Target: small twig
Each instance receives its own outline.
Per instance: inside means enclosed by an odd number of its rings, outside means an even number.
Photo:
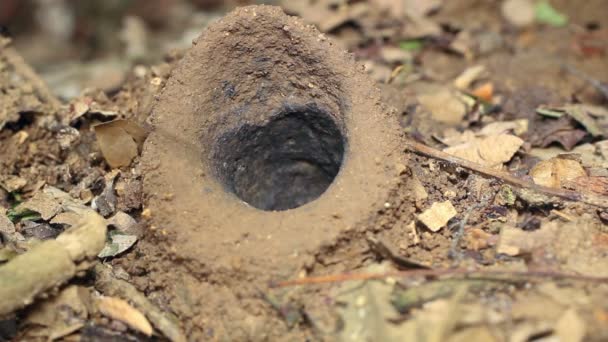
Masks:
[[[606,100],[608,100],[608,86],[586,74],[582,72],[567,64],[563,64],[562,67],[573,75],[585,81],[590,84],[603,95]]]
[[[492,278],[504,277],[512,280],[512,278],[538,278],[561,279],[568,279],[576,281],[584,281],[598,283],[608,283],[608,277],[597,277],[564,273],[552,271],[489,271],[473,270],[461,268],[454,268],[452,269],[418,270],[395,271],[383,273],[368,273],[342,274],[303,278],[270,284],[270,288],[290,287],[288,286],[334,283],[359,280],[370,280],[383,279],[391,277],[397,278],[416,277],[463,276],[467,278],[474,278],[481,277],[489,279]]]
[[[454,235],[451,243],[450,250],[448,253],[449,257],[457,261],[462,261],[463,253],[458,250],[461,240],[464,235],[465,228],[472,213],[479,210],[485,209],[490,201],[493,197],[494,193],[490,192],[482,195],[480,201],[480,202],[468,209],[460,222],[458,222],[458,229]]]
[[[489,168],[482,165],[459,158],[417,142],[412,140],[408,140],[406,148],[413,152],[460,166],[483,175],[499,179],[511,185],[521,188],[530,189],[538,193],[558,197],[570,201],[581,202],[602,208],[608,208],[608,198],[589,194],[585,194],[574,191],[543,186],[522,179],[502,171]]]
[[[0,37],[0,52],[12,66],[15,70],[18,73],[28,80],[35,88],[40,96],[52,106],[54,110],[58,110],[62,105],[61,101],[50,91],[47,85],[17,51],[14,47],[10,46],[10,39],[2,37]]]

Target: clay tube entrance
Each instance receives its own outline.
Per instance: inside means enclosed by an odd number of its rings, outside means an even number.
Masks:
[[[226,188],[248,204],[261,210],[276,211],[296,208],[317,199],[330,185],[340,170],[344,155],[346,141],[342,132],[329,114],[313,105],[284,108],[272,116],[262,125],[244,125],[237,129],[223,134],[218,141],[212,157],[215,168],[216,175]]]

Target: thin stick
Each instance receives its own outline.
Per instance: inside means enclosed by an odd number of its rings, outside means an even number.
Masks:
[[[604,197],[581,193],[574,191],[543,186],[522,179],[505,172],[485,167],[485,166],[462,159],[430,147],[412,140],[408,140],[406,148],[413,152],[460,166],[483,175],[499,179],[511,185],[521,188],[531,189],[536,192],[561,198],[570,201],[582,202],[588,204],[602,208],[608,208],[608,198]]]
[[[598,283],[608,283],[608,277],[597,277],[556,272],[552,271],[488,271],[472,270],[461,268],[455,268],[451,269],[419,270],[396,271],[383,273],[366,273],[342,274],[303,278],[275,283],[270,285],[271,288],[290,287],[288,286],[334,283],[358,280],[368,280],[383,279],[391,277],[397,278],[416,277],[464,276],[468,278],[479,277],[483,277],[534,278],[567,279],[578,281],[584,281]]]
[[[606,100],[608,100],[608,86],[586,74],[582,72],[567,64],[563,64],[562,67],[567,71],[590,84],[594,87],[603,95]]]
[[[40,96],[52,106],[54,110],[59,109],[62,105],[61,101],[50,91],[47,85],[15,49],[14,47],[10,46],[10,39],[0,37],[0,52],[6,59],[8,63],[12,65],[16,72],[20,74],[30,82],[35,88]]]

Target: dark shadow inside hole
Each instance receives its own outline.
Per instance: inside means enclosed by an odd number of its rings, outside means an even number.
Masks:
[[[263,126],[244,125],[238,130],[226,133],[219,138],[213,157],[217,176],[227,188],[241,199],[256,208],[270,211],[296,208],[316,199],[328,188],[340,170],[345,148],[345,140],[340,130],[332,118],[316,106],[310,105],[296,108],[285,108],[275,115]]]

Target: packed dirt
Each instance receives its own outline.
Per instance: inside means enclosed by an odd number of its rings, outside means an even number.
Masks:
[[[608,7],[602,0],[577,3],[570,1],[416,1],[376,1],[351,2],[309,1],[280,3],[284,8],[269,6],[240,7],[207,26],[191,47],[161,52],[165,60],[131,64],[119,79],[91,82],[109,86],[79,89],[77,96],[56,95],[19,55],[20,38],[0,40],[0,270],[35,252],[43,241],[61,241],[80,224],[82,207],[104,218],[109,230],[105,248],[78,264],[71,280],[40,290],[32,304],[20,306],[0,317],[0,340],[224,340],[465,341],[606,340],[608,336],[608,101],[606,42]],[[163,45],[169,35],[159,35],[154,44]]]

